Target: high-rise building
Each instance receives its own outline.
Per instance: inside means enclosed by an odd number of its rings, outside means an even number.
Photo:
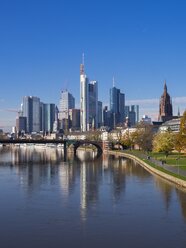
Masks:
[[[128,118],[129,116],[130,106],[126,105],[125,108],[125,120],[127,116]]]
[[[135,112],[135,123],[138,123],[139,121],[139,105],[131,105],[131,111],[134,112]]]
[[[125,114],[125,94],[120,92],[119,97],[119,112],[120,118],[119,122],[122,123],[124,122]]]
[[[73,130],[79,130],[80,128],[80,109],[69,109],[69,127]]]
[[[55,106],[55,119],[53,125],[53,131],[56,132],[59,130],[59,121],[58,117],[59,115],[59,111],[57,106]]]
[[[128,122],[130,126],[134,126],[135,124],[139,122],[139,105],[132,105],[130,106],[125,106],[125,120],[127,117],[127,122]]]
[[[84,60],[83,62],[80,66],[80,119],[81,131],[88,131],[89,129],[89,90],[88,81],[89,81],[86,75],[85,76],[84,64]]]
[[[105,106],[103,109],[103,124],[106,128],[107,127],[113,128],[113,115],[111,111],[109,109],[108,111],[108,106]]]
[[[98,85],[97,81],[90,81],[92,82],[88,83],[88,94],[89,110],[89,129],[97,129],[98,125]]]
[[[103,105],[101,101],[98,101],[98,128],[100,128],[102,126],[103,122],[103,109],[102,105]]]
[[[159,108],[159,115],[158,119],[159,121],[163,121],[163,122],[167,121],[171,119],[173,115],[172,106],[172,102],[170,96],[167,91],[167,86],[165,81],[164,87],[164,91],[160,99]]]
[[[44,115],[43,113],[44,119],[44,127],[43,131],[46,132],[52,132],[53,130],[53,126],[55,119],[55,104],[44,104]]]
[[[16,119],[16,129],[18,133],[24,131],[22,132],[26,132],[26,128],[27,124],[26,126],[27,122],[27,118],[22,116],[18,116]]]
[[[65,91],[61,91],[60,101],[59,106],[59,120],[68,119],[68,113],[69,109],[71,109],[75,108],[75,99],[72,94],[67,91],[66,89]]]
[[[125,95],[119,91],[121,90],[119,89],[117,89],[114,85],[110,90],[110,111],[112,112],[113,116],[113,127],[114,127],[119,123],[120,123],[124,122],[125,112]]]
[[[27,123],[26,132],[30,133],[33,132],[39,132],[40,130],[40,100],[38,97],[30,96],[26,96],[23,98],[22,109],[22,115],[27,118]]]
[[[133,126],[136,124],[136,113],[133,111],[129,111],[128,119],[129,125],[130,126],[132,127]]]

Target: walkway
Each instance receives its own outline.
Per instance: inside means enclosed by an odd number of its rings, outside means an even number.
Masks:
[[[162,161],[154,159],[153,157],[150,157],[142,153],[137,155],[133,154],[143,160],[145,159],[145,160],[149,159],[148,160],[156,165],[161,167],[168,171],[173,173],[179,175],[186,177],[186,170],[181,169],[179,166],[180,165],[169,165],[165,163],[165,161],[162,162]]]

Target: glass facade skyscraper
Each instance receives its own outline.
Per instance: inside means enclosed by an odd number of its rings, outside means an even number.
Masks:
[[[53,126],[55,119],[55,104],[44,104],[44,109],[43,107],[44,114],[43,112],[44,122],[43,120],[44,124],[44,130],[42,131],[48,132],[52,132],[53,130]]]
[[[121,90],[119,89],[117,89],[114,85],[110,90],[110,110],[113,116],[113,127],[114,127],[119,123],[120,123],[124,122],[125,112],[125,95],[119,91]]]
[[[25,96],[24,98],[23,96],[22,111],[22,115],[27,118],[26,132],[30,133],[33,132],[39,132],[40,130],[40,100],[38,97],[30,96]]]
[[[97,81],[91,81],[88,85],[88,93],[89,99],[88,97],[89,107],[89,128],[95,128],[95,130],[98,126],[98,85]]]

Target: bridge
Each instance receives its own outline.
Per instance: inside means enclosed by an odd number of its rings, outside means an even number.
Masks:
[[[91,145],[95,146],[95,147],[97,150],[97,156],[100,156],[102,154],[103,150],[103,143],[101,140],[100,142],[98,141],[82,140],[67,140],[67,142],[68,146],[73,145],[74,153],[75,156],[77,151],[77,150],[80,146],[85,145]]]
[[[66,157],[67,149],[70,145],[73,145],[74,155],[76,155],[77,150],[80,146],[85,145],[92,145],[96,147],[97,151],[97,156],[99,156],[101,155],[103,151],[102,147],[103,143],[101,142],[94,141],[88,140],[66,140],[54,139],[50,140],[44,139],[37,139],[39,140],[33,139],[0,139],[0,144],[63,144],[64,154],[65,158]]]

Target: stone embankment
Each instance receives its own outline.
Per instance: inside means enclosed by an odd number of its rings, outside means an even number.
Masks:
[[[122,152],[108,151],[108,154],[110,154],[125,157],[133,160],[140,164],[143,167],[148,171],[153,174],[154,174],[158,175],[167,180],[173,182],[178,185],[182,187],[186,188],[186,181],[178,178],[172,175],[169,175],[169,174],[151,166],[141,159],[131,154],[126,153]]]

